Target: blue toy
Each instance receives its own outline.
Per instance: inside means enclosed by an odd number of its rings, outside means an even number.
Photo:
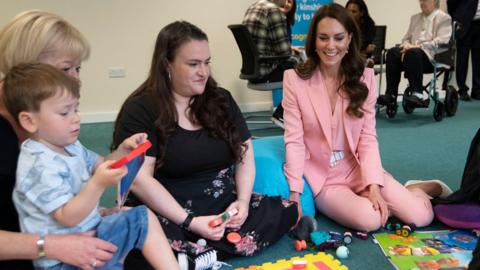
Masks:
[[[330,240],[330,235],[328,232],[324,231],[315,231],[311,233],[310,234],[310,238],[314,245],[317,246],[322,244],[329,240]]]

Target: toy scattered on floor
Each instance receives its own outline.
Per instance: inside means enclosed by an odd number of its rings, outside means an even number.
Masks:
[[[356,232],[355,233],[355,237],[359,239],[366,240],[367,240],[369,236],[368,237],[368,233],[358,231]]]
[[[384,226],[386,230],[391,231],[395,231],[401,228],[402,227],[402,223],[398,220],[393,218],[390,218]]]
[[[409,237],[415,230],[416,228],[415,224],[411,223],[412,224],[406,224],[402,223],[399,219],[395,218],[390,218],[387,222],[385,226],[385,229],[389,231],[393,231],[399,236],[405,237]]]
[[[307,261],[305,260],[294,260],[292,263],[292,269],[306,269],[307,267]]]
[[[241,237],[239,233],[235,232],[231,232],[227,234],[227,239],[230,243],[235,244],[240,242],[241,241]]]
[[[216,227],[220,225],[226,221],[230,218],[238,213],[238,210],[235,208],[232,209],[225,212],[221,214],[221,216],[217,218],[212,220],[208,223],[210,227]]]
[[[312,242],[315,246],[317,246],[324,243],[329,240],[330,240],[331,236],[330,235],[327,231],[315,231],[311,233],[310,234],[310,238]]]
[[[234,270],[287,270],[294,269],[317,270],[348,270],[348,267],[342,264],[339,260],[335,259],[332,255],[321,252],[315,254],[308,254],[302,257],[294,257],[290,259],[286,260],[279,260],[273,263],[269,262],[265,263],[260,266],[250,266],[246,268],[237,268]],[[293,262],[301,260],[306,261],[306,267],[302,268],[293,268]]]
[[[296,240],[295,243],[295,250],[299,251],[306,250],[307,248],[307,244],[305,240]]]
[[[336,253],[337,257],[341,259],[345,259],[348,258],[349,252],[348,248],[345,246],[339,246],[336,251]]]
[[[415,231],[416,227],[414,223],[408,225],[404,225],[400,228],[402,229],[397,229],[396,232],[397,235],[405,237],[408,237]]]
[[[207,244],[206,240],[202,238],[198,239],[196,243],[201,246],[205,247]]]
[[[352,242],[352,233],[348,231],[344,233],[343,236],[343,242],[347,245],[351,244]]]

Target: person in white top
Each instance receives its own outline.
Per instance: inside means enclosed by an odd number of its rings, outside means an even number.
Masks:
[[[411,17],[408,30],[402,40],[402,44],[388,50],[386,61],[386,72],[387,86],[385,95],[381,95],[376,102],[382,105],[386,105],[394,103],[398,94],[398,87],[400,80],[402,71],[404,71],[412,90],[412,94],[403,98],[413,107],[423,107],[427,106],[428,98],[424,99],[422,94],[423,84],[423,73],[432,72],[433,68],[431,62],[435,54],[445,51],[447,49],[440,46],[449,43],[452,34],[451,17],[447,14],[439,9],[439,0],[420,0],[421,12],[416,14]]]

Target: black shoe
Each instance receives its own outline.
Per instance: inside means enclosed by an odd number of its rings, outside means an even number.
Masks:
[[[377,104],[381,105],[386,106],[390,105],[396,102],[396,99],[394,95],[390,95],[384,94],[386,95],[380,95],[377,99]]]
[[[471,101],[471,100],[470,96],[469,96],[467,91],[463,90],[461,90],[457,93],[459,94],[459,99],[463,101]]]
[[[318,227],[317,222],[314,217],[308,216],[302,216],[298,222],[296,226],[291,232],[291,236],[299,240],[310,240],[310,233],[317,230]]]
[[[278,105],[273,114],[271,119],[274,124],[284,129],[284,122],[283,115],[284,111],[282,105]]]
[[[418,97],[415,95],[410,95],[408,96],[404,96],[405,103],[406,101],[408,105],[414,107],[428,107],[429,103],[429,99],[428,98],[424,99],[422,99]]]
[[[479,91],[475,91],[475,93],[472,89],[471,98],[476,100],[480,100],[480,89]]]

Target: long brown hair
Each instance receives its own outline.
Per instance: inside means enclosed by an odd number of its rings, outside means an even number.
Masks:
[[[343,58],[341,62],[339,72],[340,78],[343,78],[343,82],[339,89],[343,88],[350,100],[347,110],[348,114],[359,118],[363,117],[362,106],[368,95],[368,89],[366,85],[360,81],[364,71],[364,60],[360,52],[360,41],[359,30],[356,23],[345,8],[338,4],[334,3],[322,7],[315,13],[308,30],[306,45],[306,53],[308,60],[297,65],[295,69],[297,74],[303,79],[309,79],[320,64],[320,59],[316,51],[317,25],[323,19],[328,17],[336,20],[341,24],[352,37],[348,51]]]
[[[116,135],[119,134],[120,124],[125,105],[134,98],[146,94],[154,103],[156,108],[162,108],[157,110],[158,116],[154,123],[155,132],[158,138],[156,168],[162,167],[165,157],[166,143],[177,127],[178,117],[172,92],[172,87],[167,68],[169,63],[173,62],[181,46],[193,40],[200,41],[208,41],[207,35],[195,25],[185,21],[175,21],[162,29],[158,34],[148,78],[126,99],[117,117],[113,136],[115,141],[112,147],[116,147],[119,143],[116,139]],[[247,145],[241,139],[239,133],[230,116],[226,97],[218,87],[215,80],[209,75],[203,94],[191,97],[189,115],[190,120],[201,125],[214,137],[226,141],[229,146],[235,162],[241,161]]]

